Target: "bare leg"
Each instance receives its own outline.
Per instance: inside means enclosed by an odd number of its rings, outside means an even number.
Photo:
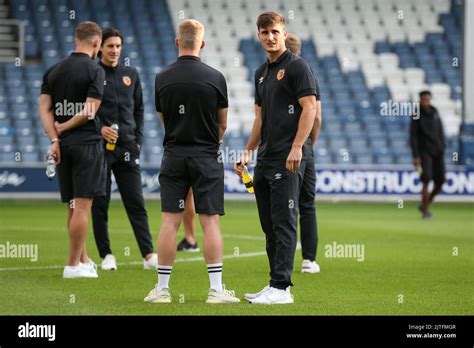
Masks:
[[[188,243],[192,245],[196,244],[195,228],[194,219],[195,213],[194,199],[193,195],[192,188],[190,188],[186,199],[186,203],[183,218],[185,237]]]
[[[428,189],[428,183],[423,183],[422,190],[422,211],[424,215],[427,215],[429,213],[430,195]]]
[[[435,184],[433,189],[430,195],[429,194],[429,199],[430,203],[432,203],[434,199],[435,196],[441,191],[442,187],[443,184]]]
[[[158,244],[157,248],[158,252],[158,261],[159,265],[173,266],[176,255],[176,236],[180,223],[183,213],[175,213],[163,212],[162,219],[162,224],[158,240]]]
[[[201,224],[204,234],[204,240],[203,247],[204,257],[207,264],[222,263],[223,257],[223,242],[221,234],[220,226],[219,215],[214,215],[200,214],[200,220]]]
[[[85,246],[87,238],[88,222],[92,203],[92,199],[84,198],[75,198],[73,204],[69,206],[68,221],[70,244],[70,251],[68,261],[68,266],[77,266],[81,260],[89,260]]]

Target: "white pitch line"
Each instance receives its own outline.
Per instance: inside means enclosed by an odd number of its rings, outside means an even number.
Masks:
[[[1,268],[0,267],[0,271],[14,271],[37,270],[60,269],[64,268],[64,265],[51,265],[49,266],[13,267]],[[224,255],[224,259],[232,259],[254,257],[267,255],[265,251],[259,252],[251,252],[238,254]],[[186,258],[179,258],[174,261],[176,262],[192,262],[203,261],[205,257],[199,256],[198,257]],[[133,265],[141,265],[144,261],[131,261],[129,262],[118,262],[117,264],[122,266]],[[301,249],[300,243],[297,243],[296,251]]]
[[[46,227],[36,227],[14,226],[0,226],[0,231],[16,230],[25,231],[66,231],[66,228],[50,227],[52,228]],[[263,236],[244,235],[227,233],[224,231],[222,234],[223,238],[233,239],[252,240],[261,241],[265,241],[265,237]],[[110,229],[118,232],[125,232],[132,231],[128,229],[116,229]]]

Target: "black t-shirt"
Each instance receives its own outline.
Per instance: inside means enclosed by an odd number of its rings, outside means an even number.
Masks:
[[[443,155],[445,148],[444,132],[441,119],[436,108],[430,106],[428,110],[420,106],[419,109],[419,118],[415,115],[412,117],[410,131],[410,143],[412,151],[414,157],[418,157],[422,154],[428,154],[434,156]]]
[[[103,95],[105,76],[104,70],[91,59],[87,54],[74,52],[68,57],[62,60],[48,69],[43,77],[43,82],[41,88],[41,94],[51,95],[53,112],[56,121],[63,123],[67,121],[84,108],[84,103],[88,97],[101,100]],[[83,144],[89,144],[99,142],[102,138],[100,133],[98,117],[88,121],[84,124],[80,126],[65,132],[60,137],[62,145]]]
[[[181,56],[172,64],[157,74],[155,82],[155,97],[156,111],[163,113],[165,129],[164,146],[166,155],[178,157],[217,157],[219,148],[217,110],[228,107],[227,88],[224,76],[218,71],[201,62],[198,56]]]
[[[259,145],[257,158],[262,160],[266,159],[273,160],[287,159],[289,153],[298,129],[298,125],[302,109],[298,102],[299,98],[311,95],[319,96],[317,89],[315,77],[310,67],[306,61],[287,50],[273,63],[266,62],[255,71],[255,104],[262,108],[262,114],[261,141]]]

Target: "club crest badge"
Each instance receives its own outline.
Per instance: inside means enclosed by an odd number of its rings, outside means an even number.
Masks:
[[[277,77],[277,80],[282,80],[285,74],[285,69],[280,69],[282,70],[279,70],[276,77]]]
[[[132,84],[132,81],[130,77],[126,76],[124,76],[122,80],[124,84],[128,87]]]

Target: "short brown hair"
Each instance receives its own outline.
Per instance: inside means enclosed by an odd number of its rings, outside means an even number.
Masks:
[[[192,19],[187,19],[180,23],[178,27],[178,33],[177,37],[180,42],[180,47],[188,49],[193,49],[197,47],[202,42],[204,35],[204,26],[199,21]]]
[[[301,45],[302,47],[301,41],[298,36],[292,33],[288,33],[288,35],[285,41],[285,46],[294,54],[300,56],[301,54]]]
[[[92,41],[93,38],[97,36],[97,37],[101,38],[102,36],[102,30],[100,26],[94,22],[87,21],[81,23],[76,27],[75,31],[76,39],[80,41]]]
[[[286,22],[285,17],[282,15],[278,13],[274,12],[265,12],[261,14],[260,13],[256,23],[258,31],[262,28],[266,28],[272,25],[276,24],[280,24],[284,26],[285,26]]]

